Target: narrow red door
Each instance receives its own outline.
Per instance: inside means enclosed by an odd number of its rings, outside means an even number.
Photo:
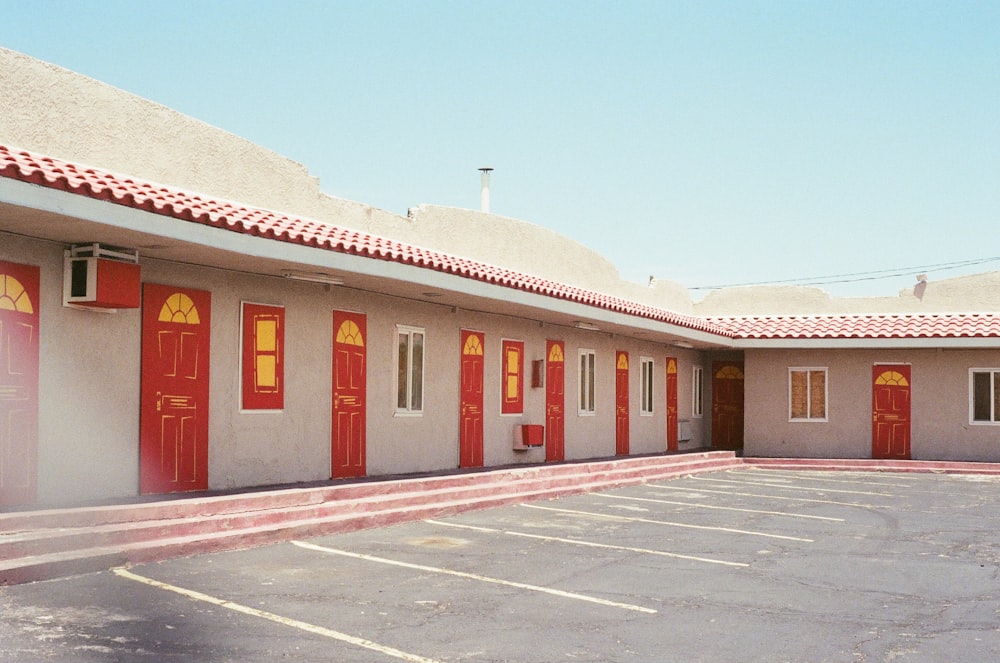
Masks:
[[[334,341],[333,347],[332,424],[332,478],[364,477],[366,471],[366,314],[334,311],[333,316]]]
[[[712,447],[730,450],[743,450],[744,401],[744,375],[742,362],[713,362],[713,376]]]
[[[629,383],[628,376],[629,370],[628,353],[619,351],[616,355],[616,455],[625,455],[629,454]]]
[[[666,357],[666,404],[667,450],[670,451],[678,450],[678,401],[677,360],[673,357]]]
[[[484,376],[484,333],[461,329],[461,360],[460,431],[460,467],[482,467],[484,463],[483,452],[483,398]]]
[[[564,371],[565,367],[564,346],[562,341],[547,340],[546,379],[546,422],[545,427],[546,443],[546,462],[561,461],[565,459],[564,430],[564,419],[565,399],[564,390],[565,382]]]
[[[37,487],[39,340],[39,267],[0,262],[0,507],[27,504],[36,500]]]
[[[873,421],[872,434],[873,440],[872,457],[876,459],[910,459],[910,413],[911,367],[907,365],[878,365],[873,367]]]
[[[209,369],[211,294],[206,291],[146,283],[143,287],[140,425],[140,491],[145,494],[203,490],[208,488],[208,435]]]

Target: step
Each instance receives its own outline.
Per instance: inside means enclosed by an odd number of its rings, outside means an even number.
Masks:
[[[608,487],[698,472],[727,469],[733,464],[726,460],[699,460],[647,468],[613,467],[605,471],[524,478],[515,480],[493,481],[431,490],[405,491],[326,502],[247,511],[214,513],[210,515],[187,516],[69,527],[43,528],[9,532],[0,536],[0,559],[38,555],[47,552],[59,552],[76,547],[96,547],[145,540],[266,526],[284,519],[337,517],[341,513],[360,514],[370,511],[396,509],[443,500],[475,503],[508,493],[518,495],[534,491],[567,489],[579,491],[581,486],[598,485]]]
[[[590,474],[614,468],[650,467],[664,464],[677,465],[698,464],[724,458],[736,460],[731,452],[701,452],[689,454],[616,459],[612,460],[552,465],[537,465],[452,475],[367,481],[306,488],[285,488],[228,495],[198,496],[187,498],[170,497],[162,500],[140,503],[0,513],[0,533],[28,529],[63,527],[89,527],[108,523],[204,516],[219,514],[282,508],[383,495],[405,491],[422,491],[477,484],[491,478],[499,482],[533,477]]]
[[[682,455],[628,458],[594,462],[510,468],[465,474],[270,491],[240,495],[175,499],[152,503],[0,514],[0,584],[10,584],[107,569],[115,565],[272,543],[294,537],[304,537],[365,528],[495,506],[611,488],[706,471],[719,471],[740,465],[732,452],[706,452]]]

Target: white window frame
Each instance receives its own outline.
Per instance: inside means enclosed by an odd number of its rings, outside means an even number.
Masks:
[[[394,352],[396,356],[396,367],[394,381],[395,414],[402,416],[422,416],[425,408],[426,384],[425,374],[427,347],[427,336],[424,328],[402,325],[396,325]],[[399,402],[400,390],[400,347],[401,339],[406,339],[405,372],[404,370],[405,385],[401,385],[405,391],[405,405],[401,407]],[[419,335],[422,342],[418,377],[420,384],[415,386],[414,373],[414,337]],[[419,387],[419,404],[414,404],[415,387]]]
[[[982,426],[996,426],[1000,425],[1000,408],[997,407],[996,380],[995,376],[1000,372],[1000,368],[994,368],[978,367],[969,369],[969,421],[970,425]],[[979,420],[975,419],[975,386],[974,382],[976,374],[987,374],[991,376],[990,383],[990,415],[992,417],[988,420]]]
[[[640,376],[641,380],[640,391],[640,416],[650,416],[654,415],[655,403],[654,395],[655,393],[654,378],[655,374],[654,367],[654,359],[650,357],[640,356]]]
[[[694,418],[702,418],[704,409],[704,368],[701,366],[692,366],[692,409],[691,416]]]
[[[596,393],[597,389],[596,378],[596,354],[595,350],[582,348],[578,350],[579,361],[577,366],[579,383],[577,403],[579,416],[594,416],[596,412]],[[589,357],[589,361],[584,360]]]
[[[829,421],[829,367],[789,367],[788,372],[788,421],[798,423],[825,423]],[[792,377],[793,373],[806,373],[806,405],[809,410],[806,417],[793,417],[792,406]],[[811,398],[812,382],[809,375],[815,372],[822,372],[824,377],[824,413],[822,417],[814,417],[811,412],[812,402]]]

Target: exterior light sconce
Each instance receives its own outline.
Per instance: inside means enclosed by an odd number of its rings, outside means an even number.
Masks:
[[[574,322],[574,327],[584,330],[589,331],[599,331],[599,328],[595,325],[591,323],[580,321]]]
[[[344,285],[343,279],[327,274],[319,272],[304,272],[286,271],[281,274],[284,278],[293,280],[310,282],[336,286]]]

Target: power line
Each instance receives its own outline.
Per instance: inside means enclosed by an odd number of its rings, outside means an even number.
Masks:
[[[689,288],[693,290],[708,290],[735,287],[774,285],[822,285],[877,280],[904,276],[917,272],[924,272],[934,270],[943,271],[981,264],[1000,261],[1000,257],[991,257],[978,259],[928,265],[905,267],[823,276],[803,277],[791,279],[752,282],[697,286]]]

